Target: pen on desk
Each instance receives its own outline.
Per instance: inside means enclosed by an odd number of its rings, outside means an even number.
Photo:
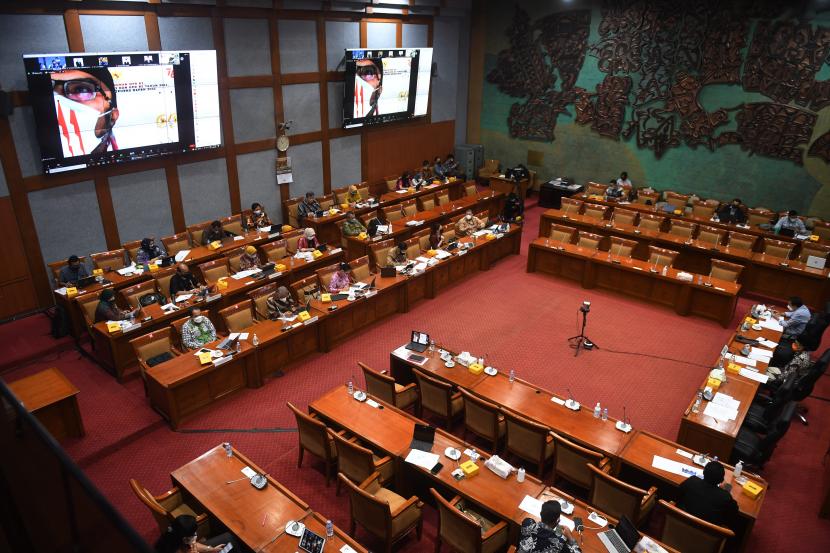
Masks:
[[[268,514],[266,513],[265,512],[262,520],[261,525],[261,526],[265,526],[265,525],[267,518]]]

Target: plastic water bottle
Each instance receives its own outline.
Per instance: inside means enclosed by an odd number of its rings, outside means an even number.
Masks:
[[[593,417],[596,418],[600,418],[601,416],[601,407],[600,402],[597,402],[593,412]]]
[[[475,448],[470,448],[470,457],[473,461],[477,461],[479,456],[478,455]]]
[[[334,535],[334,533],[333,524],[331,520],[327,520],[325,528],[326,528],[326,536],[330,538]]]
[[[509,374],[509,380],[512,384],[515,380],[515,373],[514,369],[510,369]]]
[[[233,456],[233,450],[231,445],[229,442],[225,442],[224,444],[223,442],[223,447],[225,450],[227,457],[230,458]]]
[[[349,395],[353,397],[354,392],[354,388],[353,379],[349,379],[347,382],[347,390]]]
[[[737,464],[735,466],[733,470],[733,475],[734,479],[738,479],[741,476],[743,467],[743,463],[740,459]]]
[[[434,340],[431,339],[429,343],[429,352],[432,353],[435,351],[435,344]]]
[[[662,271],[662,275],[665,276],[667,275],[667,266],[664,265]]]
[[[259,341],[258,337],[256,333],[253,334],[252,342],[253,346],[257,346],[259,345]]]
[[[522,467],[520,467],[517,472],[517,482],[524,482],[525,478],[525,469]]]
[[[603,408],[601,417],[603,421],[607,421],[608,419],[608,408],[606,407],[607,408]]]

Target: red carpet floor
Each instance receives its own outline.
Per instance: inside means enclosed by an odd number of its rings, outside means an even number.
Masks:
[[[397,315],[374,326],[329,353],[313,355],[258,390],[243,390],[187,422],[179,432],[172,432],[147,405],[139,380],[120,385],[100,368],[73,351],[54,354],[3,376],[9,381],[49,366],[57,366],[80,388],[80,405],[88,436],[66,443],[66,449],[110,500],[149,542],[155,539],[157,530],[149,513],[132,494],[127,481],[132,476],[157,493],[170,487],[170,472],[221,441],[229,441],[312,506],[342,527],[348,528],[348,500],[325,487],[321,464],[307,455],[303,469],[296,468],[297,446],[293,419],[284,404],[289,400],[304,409],[318,395],[358,374],[357,360],[376,368],[388,368],[389,352],[404,343],[412,329],[425,329],[440,343],[486,355],[497,368],[514,368],[518,376],[563,394],[567,387],[586,406],[599,401],[618,417],[625,406],[634,426],[675,439],[681,414],[730,332],[712,321],[675,315],[672,311],[606,292],[580,289],[579,285],[525,272],[526,243],[536,235],[540,209],[529,209],[522,254],[502,260],[490,271],[481,273],[443,292],[436,300],[421,301],[409,313]],[[771,486],[747,551],[772,553],[796,550],[822,553],[830,543],[830,521],[817,518],[822,492],[827,486],[821,460],[830,440],[830,402],[809,398],[810,426],[794,423],[763,473]],[[574,358],[565,338],[578,333],[577,309],[584,299],[592,302],[587,334],[603,348]],[[400,552],[433,551],[436,526],[434,510],[427,509],[424,537],[420,543],[411,538],[401,544]],[[814,395],[830,398],[830,378],[822,378]],[[745,313],[752,301],[740,300],[737,313]],[[357,539],[369,547],[375,546],[359,529]],[[26,320],[0,327],[11,333]],[[54,339],[41,337],[42,348],[54,346]]]

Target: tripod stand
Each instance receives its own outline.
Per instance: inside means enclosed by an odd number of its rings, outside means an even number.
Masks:
[[[587,323],[587,315],[590,310],[590,302],[583,302],[583,305],[578,309],[582,314],[582,320],[580,334],[569,338],[568,339],[575,351],[574,357],[578,356],[580,349],[586,349],[586,350],[595,348],[599,349],[599,346],[585,335],[585,331]]]

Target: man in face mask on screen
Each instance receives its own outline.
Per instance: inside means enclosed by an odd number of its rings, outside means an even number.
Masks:
[[[63,155],[67,157],[101,154],[105,152],[118,149],[112,129],[119,116],[113,79],[107,68],[91,68],[83,70],[67,70],[51,74],[54,99]]]

